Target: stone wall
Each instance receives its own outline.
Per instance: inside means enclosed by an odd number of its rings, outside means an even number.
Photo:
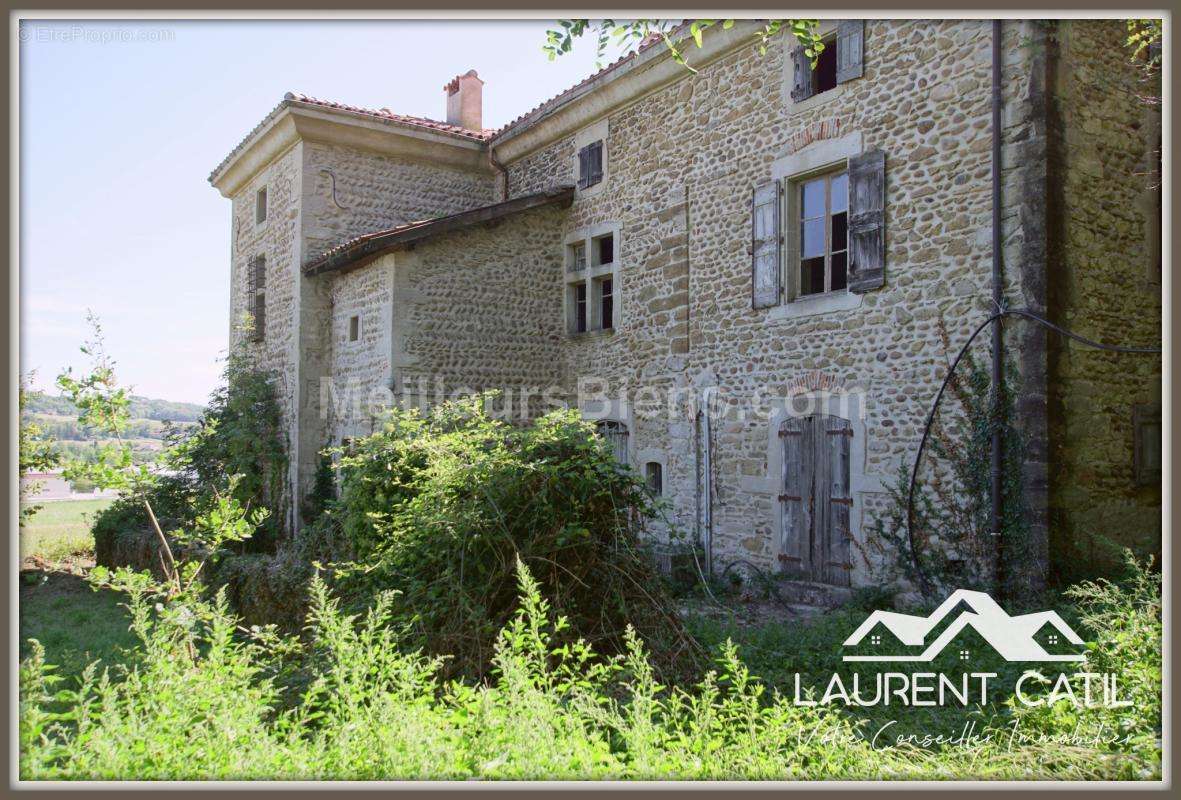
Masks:
[[[322,449],[328,441],[327,423],[319,404],[322,379],[330,374],[333,287],[330,281],[303,278],[301,265],[325,250],[361,234],[488,204],[494,200],[495,181],[491,173],[472,173],[338,145],[301,141],[269,164],[233,197],[235,240],[231,317],[240,321],[246,310],[246,265],[253,256],[263,253],[267,259],[267,317],[265,342],[250,346],[263,368],[274,370],[280,378],[283,412],[288,422],[291,471],[290,496],[297,499],[310,484]],[[254,225],[255,192],[265,185],[268,190],[268,213],[266,223]],[[295,505],[287,510],[289,526],[297,524]],[[230,341],[237,342],[243,337],[234,332]]]
[[[561,348],[563,329],[561,282],[563,210],[539,208],[489,226],[479,226],[418,244],[413,251],[398,251],[334,279],[332,376],[339,387],[352,387],[367,405],[373,389],[393,388],[389,401],[422,408],[454,395],[489,390],[505,390],[506,396],[492,407],[516,420],[531,418],[544,409],[547,391],[554,402],[566,399],[552,390],[566,386]],[[358,415],[347,405],[344,413],[333,413],[333,440],[370,433],[375,418],[364,406]],[[349,342],[349,319],[356,314],[361,318],[361,340]]]
[[[1155,157],[1159,118],[1137,95],[1160,94],[1159,81],[1142,84],[1129,64],[1123,23],[1076,20],[1060,25],[1055,50],[1050,168],[1057,209],[1049,246],[1049,306],[1054,321],[1092,339],[1113,344],[1161,346],[1162,317],[1159,249],[1153,247],[1156,204],[1154,189],[1160,179]],[[1161,403],[1161,357],[1103,352],[1051,336],[1051,513],[1055,564],[1064,580],[1105,571],[1118,564],[1122,546],[1159,555],[1161,530],[1161,485],[1136,486],[1133,479],[1133,405]]]
[[[232,198],[231,320],[230,347],[251,353],[261,368],[277,375],[280,406],[288,425],[288,448],[292,447],[296,437],[292,421],[295,417],[296,356],[298,336],[297,319],[300,279],[300,217],[302,186],[302,145],[298,143],[262,170]],[[264,341],[255,343],[246,336],[245,322],[253,326],[248,295],[249,263],[257,256],[264,256],[266,264]],[[267,216],[264,222],[256,224],[256,193],[264,186],[267,190]]]
[[[776,402],[794,387],[823,402],[824,392],[845,391],[865,414],[855,425],[853,484],[854,583],[871,583],[888,564],[869,537],[870,510],[884,501],[883,484],[915,454],[923,420],[947,365],[941,323],[954,350],[990,308],[990,24],[985,21],[870,21],[866,22],[864,76],[800,103],[790,101],[784,36],[761,57],[753,45],[739,49],[610,115],[608,187],[592,197],[579,196],[569,214],[568,229],[609,222],[621,224],[620,322],[614,333],[594,340],[568,339],[565,346],[569,375],[606,377],[614,390],[717,385],[719,398],[750,410],[744,418],[725,414],[712,427],[713,538],[718,565],[739,557],[764,569],[776,569],[781,521]],[[807,301],[751,310],[750,197],[759,182],[876,148],[886,152],[886,283],[882,289],[836,301]],[[664,480],[681,526],[696,526],[703,487],[699,453],[702,435],[691,407],[645,420],[635,404],[618,412],[633,425],[633,453],[662,454],[668,461]],[[538,170],[547,165],[555,183],[568,173],[572,149],[565,139],[508,165],[513,194],[547,183]],[[1005,42],[1014,82],[1024,56],[1015,29]]]

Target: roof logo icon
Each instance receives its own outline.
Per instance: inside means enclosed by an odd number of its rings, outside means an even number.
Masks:
[[[903,652],[891,654],[861,653],[844,655],[845,662],[932,662],[964,629],[971,628],[1006,660],[1012,662],[1079,662],[1087,660],[1085,653],[1050,653],[1035,637],[1048,626],[1052,629],[1047,638],[1047,642],[1082,647],[1085,643],[1055,611],[1045,611],[1012,617],[986,593],[961,589],[955,591],[927,617],[875,610],[843,643],[846,648],[860,645],[879,624],[894,637]],[[886,647],[876,633],[869,639],[870,645]]]

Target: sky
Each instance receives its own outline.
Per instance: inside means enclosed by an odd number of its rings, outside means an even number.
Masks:
[[[203,403],[219,381],[229,334],[230,203],[207,183],[208,174],[290,90],[350,104],[439,119],[445,117],[444,83],[474,67],[484,81],[484,125],[496,128],[583,79],[595,69],[593,40],[579,41],[573,52],[550,63],[541,50],[548,21],[147,21],[23,21],[20,36],[20,318],[22,376],[34,371],[33,388],[50,388],[63,367],[85,368],[88,362],[78,348],[88,336],[87,310],[98,316],[121,383],[148,397]]]

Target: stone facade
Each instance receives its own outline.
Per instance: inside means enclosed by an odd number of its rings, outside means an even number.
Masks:
[[[317,129],[233,184],[235,226],[252,212],[256,187],[267,184],[275,229],[251,227],[235,250],[235,314],[245,308],[240,276],[251,254],[263,247],[268,257],[266,362],[288,377],[295,497],[320,448],[371,429],[371,416],[340,413],[352,391],[426,403],[460,389],[534,390],[581,403],[584,413],[626,425],[628,461],[640,471],[659,464],[672,529],[708,547],[716,573],[733,564],[774,572],[784,563],[786,450],[779,432],[790,402],[848,420],[849,583],[856,586],[887,580],[894,559],[870,535],[872,514],[886,505],[885,485],[914,457],[929,406],[953,353],[992,309],[991,24],[986,21],[871,20],[864,23],[862,75],[804,100],[792,100],[792,38],[780,35],[761,56],[745,23],[709,34],[692,75],[649,47],[495,134],[480,132],[481,157],[472,154],[472,135],[413,132],[436,139],[435,150],[393,155],[410,131],[394,125],[338,144]],[[1130,72],[1117,45],[1120,23],[1047,23],[1006,22],[1002,42],[1002,234],[1006,299],[1107,341],[1160,341],[1160,292],[1144,262],[1147,236],[1143,182],[1133,176],[1147,154],[1138,108],[1130,95],[1099,100],[1098,73]],[[1129,491],[1131,403],[1159,401],[1160,358],[1136,362],[1049,345],[1044,330],[1007,323],[1006,342],[1020,374],[1028,509],[1044,576],[1047,536],[1077,540],[1091,509],[1101,506],[1113,526],[1145,531],[1138,544],[1159,540],[1159,487]],[[866,292],[834,292],[752,309],[752,190],[770,180],[782,181],[783,270],[794,270],[799,182],[878,149],[885,154],[885,281]],[[578,149],[596,139],[604,142],[603,182],[577,191],[569,209],[540,208],[380,254],[334,273],[307,277],[302,271],[318,254],[366,234],[575,183]],[[612,231],[615,323],[610,329],[570,333],[569,247]],[[1038,201],[1059,174],[1064,180],[1057,198]],[[1135,307],[1143,312],[1133,328],[1118,321]],[[987,360],[987,341],[981,337],[976,356]],[[547,406],[531,394],[530,414]],[[1117,272],[1121,259],[1141,266]]]

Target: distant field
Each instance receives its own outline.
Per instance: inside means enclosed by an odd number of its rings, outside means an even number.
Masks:
[[[20,555],[22,559],[35,553],[53,559],[60,558],[63,550],[72,549],[83,543],[89,548],[94,548],[90,536],[90,525],[96,513],[108,507],[113,501],[109,499],[97,500],[45,502],[41,508],[20,530]]]

